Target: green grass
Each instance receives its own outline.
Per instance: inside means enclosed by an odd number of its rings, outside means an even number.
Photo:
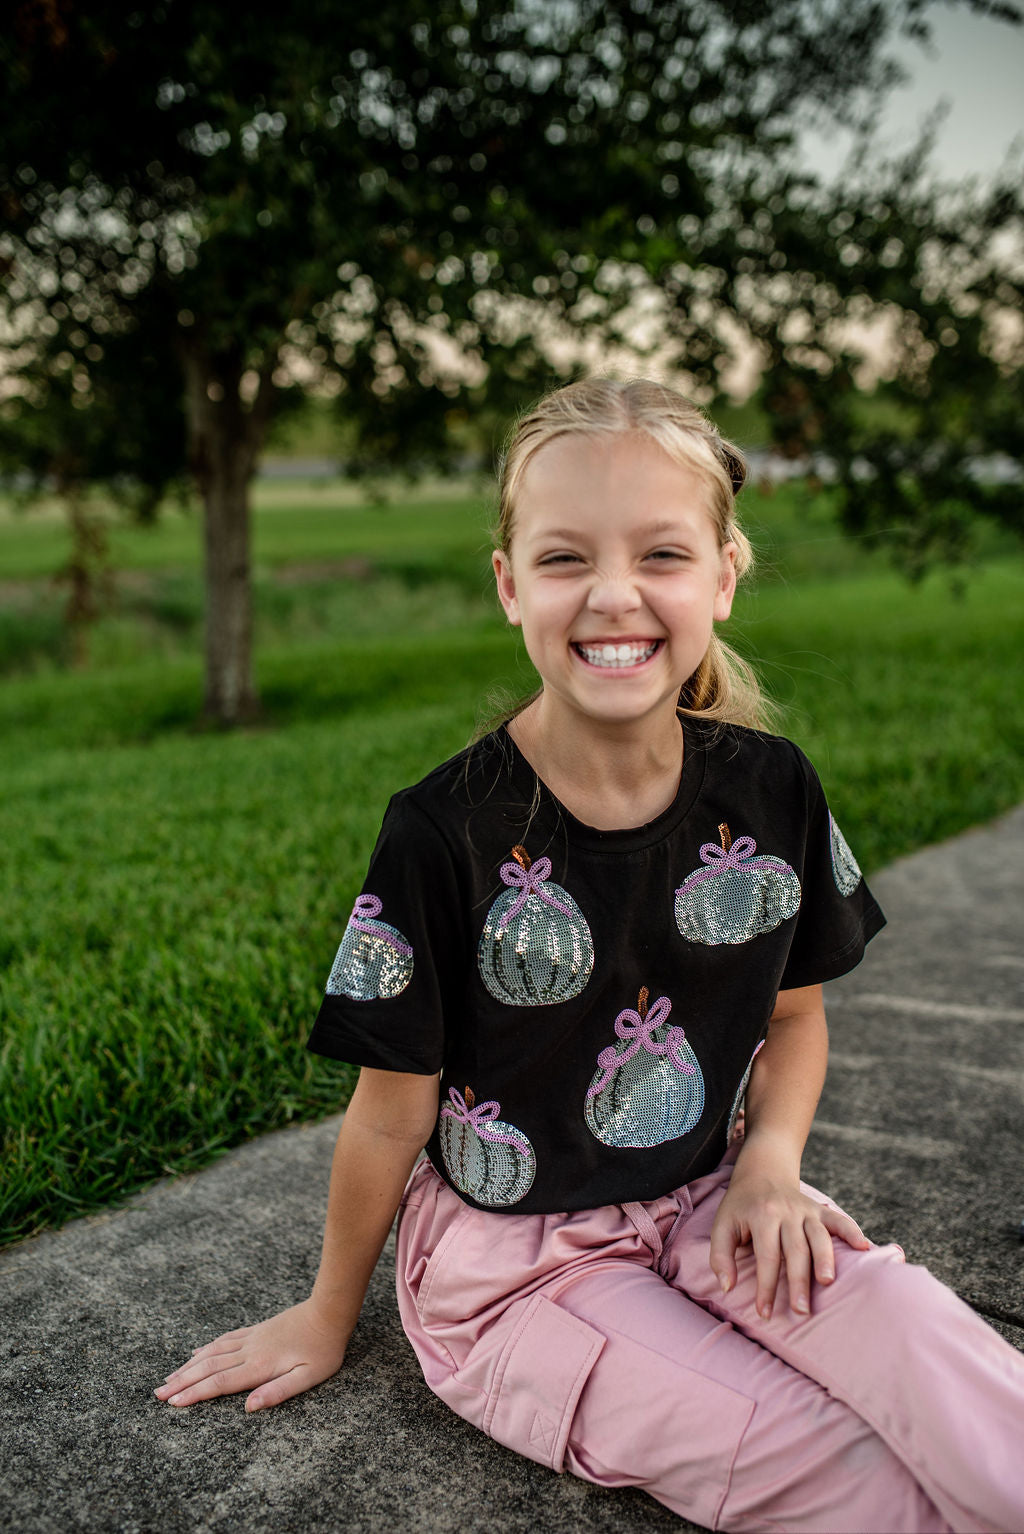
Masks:
[[[115,1200],[164,1172],[190,1170],[241,1139],[339,1106],[352,1083],[349,1070],[309,1056],[301,1048],[389,793],[464,745],[490,682],[525,692],[532,674],[488,595],[484,502],[469,495],[383,508],[337,503],[300,485],[278,488],[257,518],[258,669],[266,712],[261,727],[229,736],[196,728],[201,682],[196,527],[183,517],[153,532],[124,531],[119,560],[133,578],[94,636],[92,666],[76,673],[29,631],[33,585],[61,554],[60,523],[0,519],[0,565],[12,663],[0,688],[0,1126],[0,1239],[9,1240]],[[911,591],[876,558],[839,541],[820,507],[789,493],[747,503],[772,564],[770,578],[738,604],[732,639],[760,662],[771,689],[788,708],[787,729],[815,758],[840,822],[866,869],[994,815],[1024,797],[1023,685],[1017,660],[1024,637],[1024,564],[1005,556],[980,565],[959,600],[938,577]]]
[[[756,660],[772,694],[786,707],[784,730],[811,755],[862,863],[868,870],[990,818],[1024,799],[1024,680],[1017,659],[1024,644],[1024,563],[1004,560],[975,571],[965,594],[956,598],[938,578],[913,591],[890,573],[842,582],[805,582],[791,588],[774,586],[740,603],[734,619],[733,642]]]
[[[328,482],[298,481],[260,481],[254,489],[253,564],[257,572],[287,563],[369,556],[383,567],[440,569],[454,557],[462,564],[475,559],[478,567],[488,545],[488,526],[492,511],[488,498],[471,485],[413,499],[396,485],[386,501],[369,501],[355,488]],[[123,572],[198,569],[201,526],[196,507],[170,507],[154,525],[129,526],[113,511],[101,504],[96,511],[109,529],[114,566]],[[48,503],[22,511],[7,502],[0,511],[0,573],[3,579],[48,579],[67,557],[60,506]]]
[[[146,746],[55,749],[45,761],[9,774],[4,803],[5,878],[1,895],[4,1043],[0,1060],[0,1118],[5,1126],[0,1225],[8,1238],[108,1201],[164,1172],[200,1166],[214,1151],[266,1129],[336,1109],[351,1083],[348,1070],[308,1057],[301,1047],[380,817],[380,752],[389,747],[388,768],[413,777],[462,741],[448,707],[382,711],[372,722],[337,720],[254,737],[180,736]]]

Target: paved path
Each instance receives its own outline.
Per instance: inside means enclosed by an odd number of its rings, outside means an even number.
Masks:
[[[426,1534],[534,1534],[571,1527],[582,1534],[685,1533],[690,1528],[638,1492],[602,1492],[519,1459],[460,1422],[428,1394],[402,1335],[394,1304],[390,1255],[381,1261],[344,1371],[320,1389],[275,1411],[248,1417],[236,1398],[177,1412],[155,1402],[151,1388],[198,1342],[286,1305],[309,1289],[316,1259],[335,1121],[263,1138],[199,1175],[159,1184],[118,1212],[73,1224],[0,1255],[0,1528],[23,1534],[149,1534],[234,1534],[422,1531]],[[1024,1249],[1017,1236],[1024,1209],[1024,898],[1024,806],[995,824],[909,858],[871,881],[891,920],[859,970],[828,988],[834,1050],[830,1076],[808,1152],[805,1174],[846,1204],[875,1239],[899,1238],[912,1260],[925,1261],[1024,1350]]]

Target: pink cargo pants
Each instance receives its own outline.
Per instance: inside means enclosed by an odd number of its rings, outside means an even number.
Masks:
[[[894,1245],[858,1253],[837,1240],[835,1284],[814,1290],[811,1316],[797,1320],[789,1310],[784,1276],[771,1320],[756,1315],[753,1258],[741,1259],[738,1286],[724,1297],[707,1262],[712,1221],[732,1173],[728,1160],[714,1172],[659,1200],[556,1215],[513,1215],[478,1211],[461,1202],[425,1161],[416,1168],[405,1195],[398,1236],[398,1296],[402,1319],[431,1389],[465,1419],[522,1455],[605,1486],[639,1486],[678,1513],[711,1529],[818,1534],[1024,1530],[1024,1359],[923,1268],[907,1265]]]

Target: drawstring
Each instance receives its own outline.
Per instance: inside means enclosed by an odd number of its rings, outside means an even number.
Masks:
[[[676,1197],[680,1207],[666,1239],[665,1246],[671,1249],[682,1224],[689,1218],[693,1211],[693,1206],[687,1187],[677,1190]]]
[[[621,1205],[623,1212],[632,1224],[643,1242],[650,1249],[655,1262],[661,1256],[663,1244],[656,1225],[645,1205],[639,1202],[628,1202]]]
[[[662,1258],[665,1247],[671,1248],[680,1226],[691,1215],[693,1206],[687,1189],[683,1187],[671,1196],[675,1198],[679,1207],[677,1213],[664,1242],[647,1205],[640,1202],[626,1202],[619,1206],[636,1231],[641,1240],[651,1251],[655,1268],[660,1271]]]

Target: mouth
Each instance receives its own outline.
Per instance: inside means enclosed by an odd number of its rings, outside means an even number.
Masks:
[[[651,659],[663,645],[664,641],[659,639],[650,641],[634,641],[614,643],[591,644],[573,643],[572,648],[579,657],[589,665],[601,669],[626,669],[642,664]]]

